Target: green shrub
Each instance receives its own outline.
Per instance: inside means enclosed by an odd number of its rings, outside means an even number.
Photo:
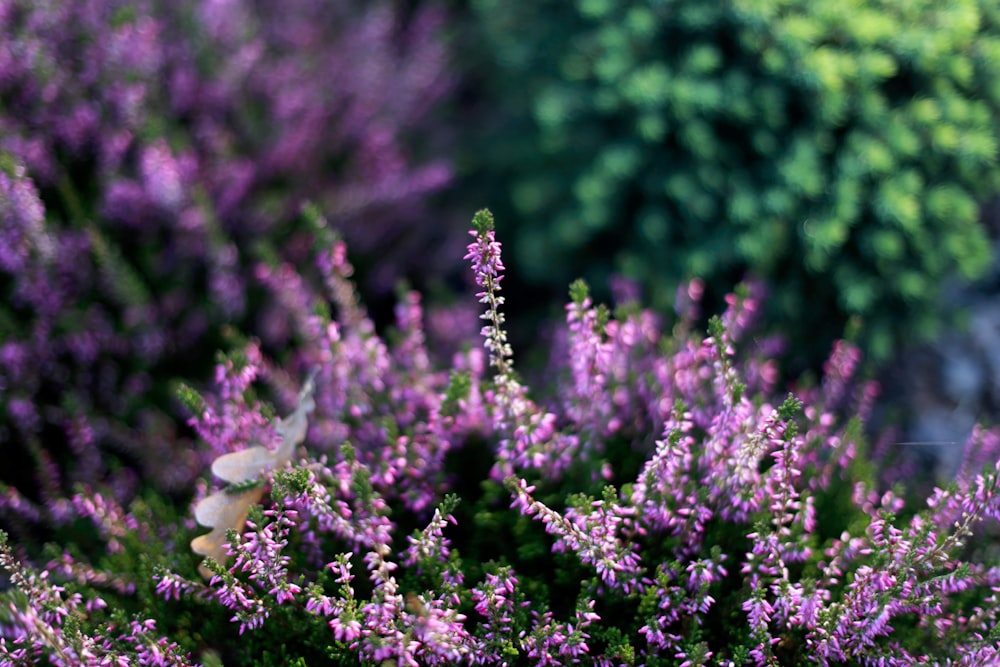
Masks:
[[[749,272],[773,284],[770,318],[790,336],[795,352],[816,361],[853,318],[864,324],[861,342],[871,356],[883,357],[901,342],[932,334],[937,322],[936,299],[945,277],[975,278],[988,267],[992,255],[979,219],[979,203],[1000,191],[996,120],[1000,95],[1000,9],[994,2],[903,3],[874,0],[738,0],[726,4],[691,0],[578,0],[574,3],[513,0],[477,0],[471,4],[483,50],[469,58],[485,86],[486,106],[495,112],[485,159],[472,170],[493,186],[490,205],[521,223],[508,231],[516,271],[536,284],[558,288],[579,275],[600,286],[613,271],[639,279],[651,292],[648,299],[661,309],[673,302],[673,286],[693,275],[707,279],[710,294],[722,295]]]

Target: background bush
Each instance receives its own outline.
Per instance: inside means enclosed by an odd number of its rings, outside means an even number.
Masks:
[[[1000,102],[1000,10],[994,2],[962,0],[944,6],[930,3],[740,0],[730,3],[586,0],[559,2],[476,0],[469,5],[478,31],[471,43],[484,113],[494,113],[488,134],[469,159],[485,184],[483,200],[500,213],[512,246],[512,266],[529,284],[558,290],[578,275],[605,286],[607,274],[620,271],[643,282],[655,306],[669,306],[679,280],[701,276],[716,300],[749,271],[774,285],[768,304],[774,325],[790,337],[792,350],[815,365],[852,317],[864,322],[863,348],[882,358],[897,345],[932,333],[938,317],[936,296],[945,277],[978,277],[990,263],[991,252],[978,218],[980,202],[1000,192],[996,120]]]

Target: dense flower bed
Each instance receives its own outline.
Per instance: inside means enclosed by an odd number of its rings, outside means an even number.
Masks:
[[[363,664],[610,665],[986,665],[998,663],[996,550],[977,532],[996,523],[1000,437],[982,429],[972,436],[956,483],[933,491],[919,511],[908,506],[900,489],[886,490],[873,473],[862,432],[876,387],[854,378],[860,356],[849,343],[836,345],[821,383],[786,397],[775,385],[774,344],[748,336],[761,297],[753,288],[737,293],[704,337],[692,326],[700,286],[693,282],[678,297],[679,320],[668,334],[655,315],[628,301],[611,312],[592,303],[585,285],[576,282],[553,356],[550,391],[532,391],[516,373],[505,327],[501,249],[489,213],[480,212],[468,248],[482,307],[484,346],[466,346],[440,367],[428,352],[419,297],[409,293],[398,306],[396,330],[380,337],[355,296],[342,242],[319,243],[315,267],[324,276],[334,314],[324,300],[301,301],[293,323],[303,344],[291,370],[306,378],[296,399],[293,382],[249,341],[217,365],[215,393],[183,392],[214,476],[199,487],[190,512],[178,513],[152,493],[125,509],[92,488],[82,488],[61,508],[23,505],[25,512],[60,514],[93,548],[50,549],[43,569],[20,562],[29,550],[4,537],[0,563],[12,576],[0,627],[0,660],[13,665]],[[202,566],[187,545],[207,533],[191,516],[224,537]],[[279,404],[295,405],[286,418],[276,421],[259,393],[270,388]],[[292,292],[296,272],[286,266],[281,275]]]

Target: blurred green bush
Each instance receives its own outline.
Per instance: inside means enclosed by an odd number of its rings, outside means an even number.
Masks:
[[[770,314],[800,360],[819,361],[851,321],[863,323],[859,342],[870,356],[884,359],[898,344],[932,335],[940,319],[937,299],[945,277],[979,277],[991,263],[991,247],[979,218],[979,204],[1000,191],[996,154],[1000,87],[1000,5],[990,0],[958,0],[949,3],[872,0],[738,0],[713,4],[692,0],[472,0],[469,7],[477,27],[467,62],[481,88],[480,106],[487,111],[485,142],[464,164],[490,192],[485,201],[516,228],[503,230],[511,241],[513,272],[559,292],[575,276],[603,286],[609,273],[620,272],[643,283],[653,304],[667,308],[681,279],[703,277],[711,294],[722,295],[749,271],[771,283]]]

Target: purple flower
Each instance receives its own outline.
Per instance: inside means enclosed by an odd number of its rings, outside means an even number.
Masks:
[[[1000,436],[982,429],[974,433],[961,476],[915,511],[896,490],[886,491],[864,470],[859,427],[848,418],[869,409],[873,386],[852,379],[859,359],[846,343],[835,348],[827,379],[796,398],[773,395],[761,349],[746,338],[760,299],[755,290],[730,300],[730,313],[710,325],[710,337],[680,328],[667,335],[658,316],[634,311],[616,319],[591,303],[584,287],[576,284],[551,367],[555,396],[534,396],[514,370],[499,295],[502,264],[488,214],[482,213],[468,255],[475,268],[486,322],[483,348],[457,353],[452,375],[436,367],[419,298],[403,294],[392,333],[384,338],[360,305],[344,246],[337,240],[320,250],[317,266],[328,293],[313,292],[292,262],[261,263],[261,277],[285,303],[289,336],[297,341],[288,372],[263,354],[263,344],[251,339],[215,365],[216,392],[183,391],[202,442],[195,456],[206,480],[210,471],[237,486],[208,495],[208,482],[195,486],[196,508],[214,508],[226,530],[209,584],[193,581],[196,554],[166,554],[153,571],[157,591],[171,605],[221,605],[239,633],[267,642],[275,632],[304,655],[315,643],[297,640],[296,613],[310,637],[327,636],[323,659],[416,665],[590,664],[773,665],[785,664],[946,665],[995,660],[1000,571],[980,531],[1000,517]],[[71,556],[68,548],[40,573],[20,565],[4,547],[0,560],[19,592],[0,632],[1,659],[25,661],[38,655],[57,665],[98,658],[108,664],[183,664],[187,657],[152,619],[138,617],[111,627],[90,621],[109,611],[111,596],[135,596],[142,582]],[[39,485],[45,515],[63,525],[90,525],[109,558],[121,558],[127,545],[177,530],[148,525],[112,495],[81,485],[70,501],[58,493],[59,470],[41,449]],[[15,489],[3,488],[0,506],[29,518],[41,511]],[[451,464],[486,453],[482,480]],[[84,451],[94,436],[84,423],[72,423],[78,448]],[[301,393],[294,379],[306,364],[318,367]],[[480,492],[467,500],[452,494],[468,482]],[[280,422],[267,416],[294,403],[294,412]]]

